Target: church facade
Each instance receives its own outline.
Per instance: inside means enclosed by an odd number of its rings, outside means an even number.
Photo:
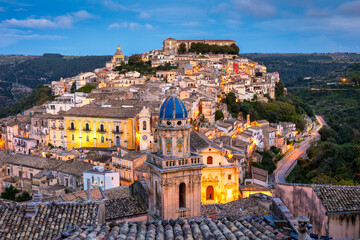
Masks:
[[[190,152],[190,138],[191,126],[188,121],[188,114],[185,106],[183,102],[172,93],[164,102],[161,107],[157,128],[159,136],[158,145],[159,143],[159,152],[148,153],[146,162],[149,166],[149,186],[151,194],[149,201],[149,207],[150,213],[155,217],[166,219],[182,217],[200,216],[201,196],[201,171],[205,166],[202,160],[202,156]]]

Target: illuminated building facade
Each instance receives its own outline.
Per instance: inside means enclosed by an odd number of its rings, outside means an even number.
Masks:
[[[187,52],[191,46],[192,43],[202,43],[212,45],[225,46],[229,46],[232,44],[236,44],[236,41],[232,40],[177,40],[173,38],[168,38],[163,41],[163,51],[165,51],[171,54],[176,54],[179,47],[181,43],[184,43]]]
[[[201,155],[190,153],[190,136],[191,126],[188,121],[188,114],[185,106],[183,102],[172,93],[164,102],[160,109],[159,121],[157,128],[159,136],[159,152],[148,153],[147,159],[145,163],[149,165],[150,169],[149,174],[149,188],[151,193],[149,201],[149,209],[152,214],[161,218],[166,219],[182,217],[191,217],[200,215],[201,198],[201,171],[205,166],[202,161]]]
[[[141,110],[141,108],[135,106],[123,107],[114,107],[110,105],[105,105],[101,106],[95,105],[90,105],[79,108],[74,108],[68,111],[64,114],[65,130],[64,129],[65,141],[65,145],[67,149],[73,149],[87,147],[107,148],[113,146],[120,146],[129,149],[139,150],[140,146],[140,136],[146,135],[138,128],[138,115]],[[143,113],[142,118],[147,117]],[[151,117],[149,115],[147,119]],[[143,122],[147,120],[142,120]]]
[[[208,204],[225,203],[239,199],[239,174],[241,166],[236,158],[233,158],[233,154],[229,154],[216,144],[209,141],[205,135],[193,131],[191,134],[191,151],[203,156],[203,163],[208,167],[202,169],[201,192],[201,202],[204,204]]]

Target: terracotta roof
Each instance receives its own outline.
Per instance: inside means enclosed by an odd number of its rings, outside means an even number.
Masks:
[[[314,192],[315,192],[325,208],[327,212],[335,212],[356,211],[360,211],[360,186],[342,186],[320,185],[313,185]]]
[[[36,204],[37,210],[36,215],[27,217],[27,204],[19,205],[21,204],[11,205],[0,205],[0,239],[21,239],[25,240],[30,239],[52,239],[71,226],[77,225],[80,226],[97,224],[97,216],[99,205],[97,202],[86,202],[82,203],[46,203]]]
[[[107,200],[105,203],[105,217],[106,221],[125,219],[126,218],[142,215],[146,215],[147,213],[145,205],[144,205],[136,198],[131,196],[131,197],[122,198]]]
[[[145,152],[137,151],[130,151],[130,152],[119,158],[131,161],[135,160],[143,156],[146,156],[146,153]]]
[[[63,114],[66,116],[72,116],[93,117],[98,117],[119,118],[132,118],[136,116],[136,115],[141,109],[137,107],[128,107],[130,108],[122,107],[104,107],[93,105],[90,106],[86,105],[87,106],[73,108]]]
[[[112,200],[110,199],[114,199],[130,197],[130,188],[129,190],[130,185],[123,185],[125,186],[121,186],[105,190],[104,191],[106,198]]]
[[[78,228],[73,231],[67,239],[139,239],[156,239],[160,240],[167,239],[279,239],[285,235],[275,232],[279,235],[276,236],[272,227],[266,224],[262,218],[241,218],[229,217],[221,219],[197,218],[193,219],[161,220],[149,222],[121,222],[120,224],[102,225],[98,225],[90,227]]]
[[[82,201],[86,201],[87,199],[87,190],[83,190],[85,191],[80,191],[72,193],[65,194],[57,196],[45,198],[44,196],[43,198],[43,202],[61,202],[68,201],[66,202],[77,201],[75,202]],[[100,188],[92,188],[90,191],[90,196],[91,200],[97,200],[104,199],[104,197],[102,195]]]

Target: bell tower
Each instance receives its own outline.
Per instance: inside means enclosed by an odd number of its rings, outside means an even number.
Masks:
[[[150,144],[152,140],[151,133],[151,126],[150,122],[151,114],[150,109],[144,106],[142,110],[139,113],[138,117],[139,123],[138,121],[139,130],[139,134],[137,138],[139,146],[139,150],[146,150],[150,148]]]
[[[166,219],[182,217],[191,217],[200,215],[201,196],[201,169],[205,167],[202,161],[202,156],[197,154],[190,153],[190,136],[191,126],[187,120],[188,116],[186,108],[184,104],[175,94],[171,94],[163,103],[160,108],[159,121],[157,128],[159,136],[159,152],[148,153],[147,159],[145,163],[150,166],[149,181],[150,179],[150,193],[149,208],[152,214],[161,218]]]

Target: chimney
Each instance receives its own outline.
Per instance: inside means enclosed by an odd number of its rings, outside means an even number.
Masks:
[[[90,201],[91,200],[90,187],[91,189],[90,183],[90,179],[87,179],[87,200]]]
[[[298,239],[301,240],[310,240],[311,238],[309,234],[311,230],[312,226],[313,225],[309,224],[309,220],[308,218],[304,216],[301,216],[295,219],[298,221]]]

